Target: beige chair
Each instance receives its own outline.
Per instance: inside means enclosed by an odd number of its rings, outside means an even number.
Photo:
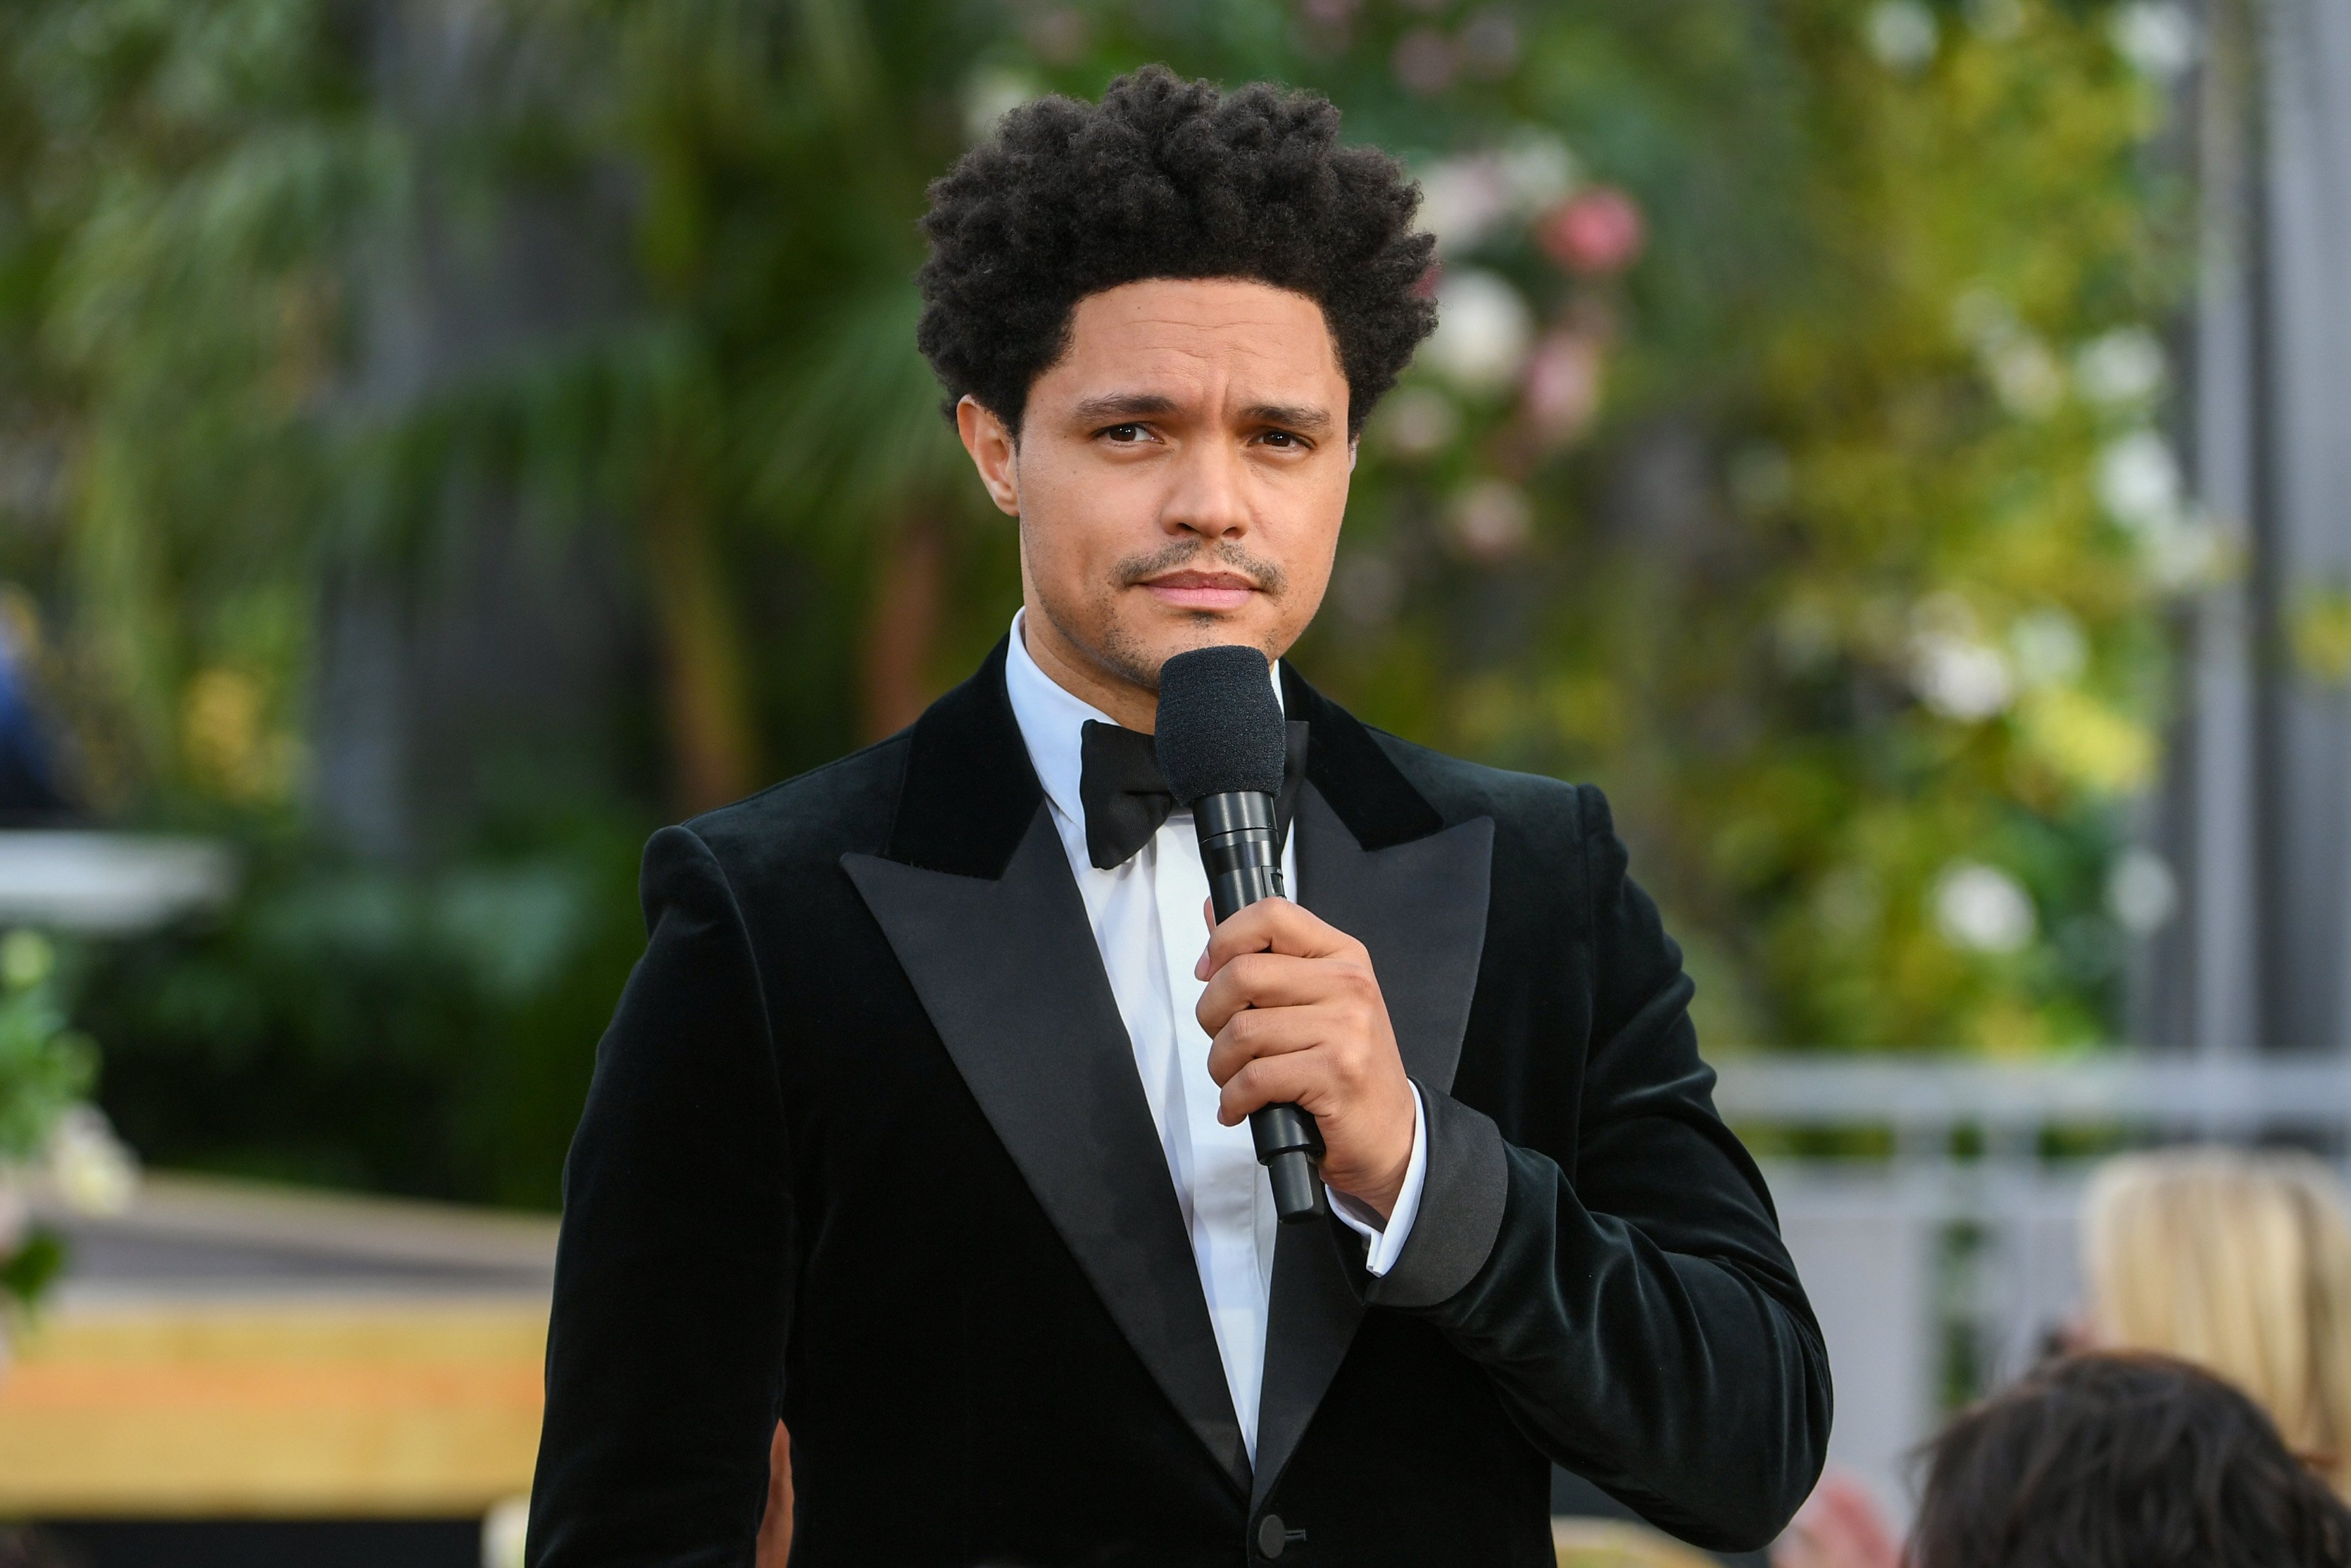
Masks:
[[[1626,1522],[1577,1518],[1555,1518],[1552,1523],[1558,1568],[1715,1568],[1714,1560],[1649,1528]]]

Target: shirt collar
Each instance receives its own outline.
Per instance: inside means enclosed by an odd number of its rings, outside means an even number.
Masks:
[[[1082,823],[1082,728],[1088,720],[1115,725],[1115,720],[1058,685],[1037,665],[1025,645],[1023,609],[1013,618],[1005,665],[1007,693],[1036,775],[1057,811],[1072,822]],[[1278,661],[1269,670],[1278,705],[1282,699]]]

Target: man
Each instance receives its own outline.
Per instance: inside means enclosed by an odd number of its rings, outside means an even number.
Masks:
[[[921,337],[984,486],[1019,523],[1024,601],[1005,644],[904,734],[651,841],[643,882],[651,939],[606,1038],[569,1163],[530,1560],[540,1565],[747,1563],[768,1484],[768,1436],[789,1427],[796,1564],[1547,1564],[1549,1467],[1556,1459],[1696,1542],[1752,1547],[1776,1532],[1817,1475],[1830,1416],[1824,1353],[1755,1169],[1711,1110],[1677,950],[1635,888],[1597,791],[1459,763],[1365,728],[1281,664],[1275,678],[1293,739],[1284,864],[1297,901],[1255,904],[1210,932],[1194,830],[1150,776],[1157,669],[1175,652],[1228,643],[1284,654],[1323,597],[1363,420],[1433,324],[1413,187],[1384,156],[1340,147],[1329,103],[1257,86],[1226,96],[1154,68],[1113,84],[1099,108],[1051,99],[1017,111],[934,189]],[[1330,1220],[1278,1227],[1245,1118],[1276,1101],[1302,1104],[1322,1131]]]

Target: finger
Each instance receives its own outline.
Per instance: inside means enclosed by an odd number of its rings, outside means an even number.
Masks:
[[[1297,1103],[1312,1115],[1326,1098],[1328,1075],[1318,1060],[1321,1053],[1311,1050],[1254,1059],[1226,1081],[1219,1094],[1218,1120],[1224,1125],[1238,1125],[1253,1112],[1268,1104]]]
[[[1273,898],[1251,904],[1212,929],[1205,959],[1207,974],[1212,974],[1242,952],[1271,951],[1306,958],[1364,953],[1357,941],[1288,899]]]
[[[1350,1016],[1337,1009],[1308,1007],[1291,1007],[1269,1009],[1244,1009],[1233,1015],[1212,1040],[1206,1065],[1213,1081],[1222,1086],[1251,1061],[1312,1049],[1343,1039]]]
[[[1333,1000],[1370,989],[1368,970],[1340,959],[1306,959],[1276,953],[1259,952],[1240,955],[1209,978],[1195,1011],[1204,1031],[1214,1036],[1236,1012],[1248,1008],[1288,1008]]]

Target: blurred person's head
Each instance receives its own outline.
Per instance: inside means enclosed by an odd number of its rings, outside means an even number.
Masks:
[[[2153,1350],[2190,1361],[2232,1382],[2266,1409],[2290,1448],[2341,1490],[2351,1461],[2351,1228],[2340,1183],[2324,1165],[2306,1155],[2194,1148],[2122,1156],[2107,1162],[2092,1179],[2083,1229],[2089,1337],[2097,1347]]]
[[[2183,1361],[2138,1353],[2078,1355],[2049,1364],[2011,1388],[1958,1416],[1928,1448],[1928,1472],[1907,1559],[1911,1568],[2330,1568],[2351,1563],[2351,1511],[2289,1451],[2265,1413],[2239,1389]]]
[[[1325,594],[1362,423],[1436,321],[1423,283],[1434,242],[1411,227],[1419,193],[1396,162],[1374,150],[1339,144],[1337,110],[1322,97],[1256,84],[1228,93],[1154,67],[1113,82],[1099,105],[1048,97],[1016,110],[932,188],[919,343],[947,392],[960,434],[995,504],[1019,518],[1028,644],[1043,666],[1123,720],[1148,727],[1160,664],[1172,653],[1211,643],[1247,643],[1277,658],[1303,632]]]

